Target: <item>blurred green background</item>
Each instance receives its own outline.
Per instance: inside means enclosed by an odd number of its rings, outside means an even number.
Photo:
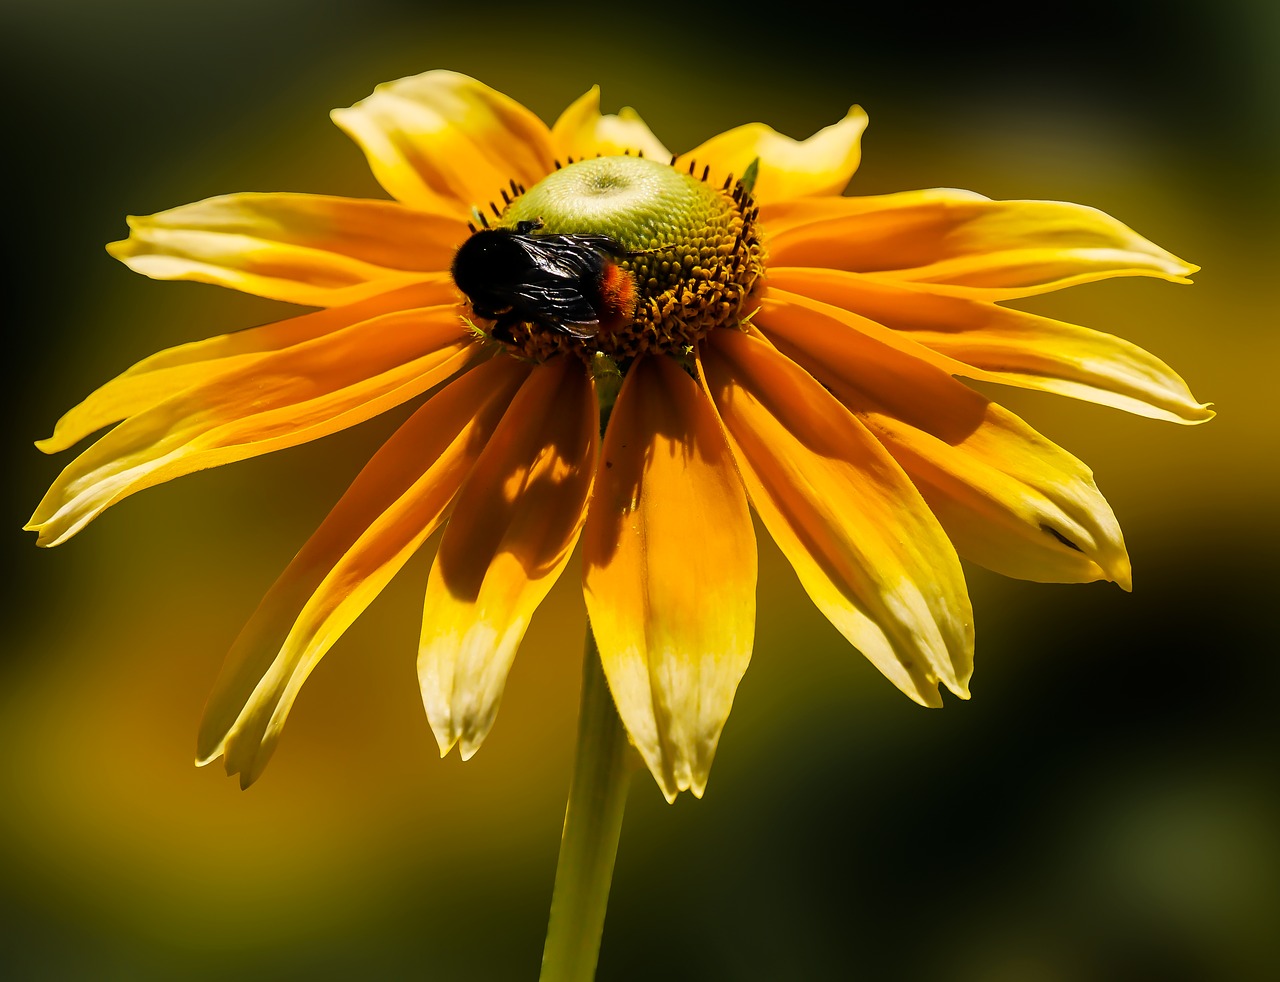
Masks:
[[[15,0],[2,11],[9,164],[8,388],[14,403],[5,432],[6,640],[0,666],[0,974],[13,979],[522,979],[536,976],[571,760],[584,610],[572,572],[550,595],[521,649],[495,730],[474,761],[439,760],[418,700],[413,665],[427,555],[418,556],[310,678],[266,776],[246,794],[217,770],[192,768],[195,727],[223,654],[265,590],[402,412],[309,446],[184,479],[126,500],[65,547],[40,552],[20,527],[61,465],[30,446],[93,387],[157,348],[278,318],[284,307],[199,285],[147,282],[108,258],[101,245],[124,234],[124,218],[239,189],[380,195],[356,150],[326,117],[386,80],[440,66],[472,73],[548,118],[597,81],[608,112],[632,103],[673,150],[756,118],[803,137],[861,102],[872,118],[854,194],[953,185],[995,196],[1060,198],[1096,205],[1204,269],[1191,289],[1136,278],[1081,287],[1025,306],[1129,337],[1166,358],[1221,415],[1202,428],[1177,427],[1037,394],[999,396],[1091,465],[1127,531],[1136,587],[1023,585],[969,569],[979,635],[973,700],[928,713],[895,692],[814,611],[776,550],[763,539],[758,638],[705,798],[668,805],[647,778],[632,790],[600,962],[599,979],[1178,980],[1265,980],[1280,973],[1280,669],[1274,628],[1280,489],[1275,401],[1280,135],[1277,7],[1265,1],[930,7],[898,2],[824,18],[789,6],[485,4]]]

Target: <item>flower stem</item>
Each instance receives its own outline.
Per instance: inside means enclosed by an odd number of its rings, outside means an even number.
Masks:
[[[587,624],[578,737],[574,770],[567,806],[539,982],[590,982],[594,976],[630,778],[639,760],[629,744],[605,680],[592,630]]]

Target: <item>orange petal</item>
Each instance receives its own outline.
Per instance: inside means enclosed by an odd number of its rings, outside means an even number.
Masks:
[[[243,788],[255,781],[265,767],[301,686],[316,664],[443,520],[457,490],[528,370],[511,358],[492,358],[448,385],[415,412],[367,464],[340,501],[272,587],[234,644],[208,702],[198,741],[197,762],[204,765],[224,754],[227,774],[240,773]]]
[[[772,242],[774,238],[810,226],[842,221],[903,207],[904,197],[922,207],[932,205],[940,206],[963,201],[990,201],[983,194],[959,189],[939,188],[926,190],[874,196],[830,196],[761,201],[759,214],[762,226]],[[770,250],[771,266],[776,257]]]
[[[122,423],[86,450],[61,473],[26,527],[40,532],[39,545],[53,546],[70,537],[104,509],[135,492],[188,473],[300,444],[359,423],[423,392],[463,367],[477,353],[459,320],[456,304],[386,314],[290,347],[253,356],[238,367],[185,390]]]
[[[806,294],[789,292],[785,287],[800,285],[786,275],[794,270],[783,270],[784,276],[775,278],[770,271],[767,289],[760,296],[759,313],[767,315],[781,306],[788,309],[787,323],[800,323],[807,320],[814,326],[810,329],[830,332],[829,342],[840,350],[841,361],[861,358],[868,343],[873,341],[881,347],[896,352],[898,356],[925,363],[949,374],[958,374],[968,371],[968,366],[861,315],[812,299]],[[997,379],[972,371],[971,377],[992,381]]]
[[[737,127],[710,139],[681,157],[695,162],[699,166],[710,165],[713,171],[742,176],[754,160],[759,160],[758,173],[752,194],[761,202],[781,201],[812,195],[838,195],[845,189],[860,162],[860,138],[868,123],[866,113],[858,106],[852,106],[844,119],[801,141],[780,134],[765,124],[753,123]]]
[[[206,384],[217,377],[242,368],[262,354],[294,346],[391,312],[450,303],[458,294],[448,278],[440,282],[421,284],[341,307],[323,310],[257,327],[169,348],[148,357],[92,393],[59,420],[52,436],[35,444],[45,454],[62,451],[102,427],[143,412],[190,387]]]
[[[869,337],[851,337],[838,321],[823,319],[820,306],[787,304],[780,291],[771,291],[771,301],[754,322],[780,349],[818,379],[868,426],[912,479],[962,557],[1007,575],[1050,582],[1081,582],[1110,577],[1129,589],[1130,567],[1118,523],[1086,466],[1013,415],[933,366],[910,359]]]
[[[565,109],[552,128],[552,139],[558,159],[620,155],[626,153],[639,154],[664,163],[671,157],[670,153],[632,108],[625,107],[616,115],[602,115],[599,110],[600,87],[596,85]]]
[[[870,273],[887,280],[926,283],[936,292],[998,300],[1033,295],[1080,283],[1117,276],[1146,275],[1183,283],[1197,268],[1168,253],[1101,211],[1081,205],[1051,201],[992,201],[967,192],[938,189],[862,198],[842,198],[813,202],[784,203],[761,210],[761,225],[767,232],[772,266],[812,266]]]
[[[191,280],[229,287],[247,293],[310,306],[330,307],[353,302],[447,272],[455,250],[468,233],[465,224],[456,219],[417,212],[393,202],[281,193],[277,194],[236,194],[208,199],[149,216],[129,216],[130,238],[107,245],[108,251],[135,271],[160,280]]]
[[[854,416],[808,374],[760,339],[724,329],[709,336],[700,364],[705,384],[717,408],[754,507],[817,606],[838,630],[909,696],[924,705],[941,705],[937,681],[964,698],[972,668],[972,613],[957,553],[920,495],[891,456]]]
[[[687,788],[701,798],[720,733],[751,654],[755,615],[756,555],[754,534],[744,490],[713,409],[695,382],[670,359],[651,356],[631,365],[610,418],[584,538],[584,582],[587,607],[608,682],[622,720],[668,800]]]
[[[443,756],[460,740],[464,760],[478,749],[492,724],[512,661],[533,613],[565,567],[585,519],[599,441],[598,409],[593,385],[580,360],[562,356],[532,370],[459,493],[457,503],[435,559],[427,587],[418,669],[425,708]]]
[[[332,120],[361,146],[378,181],[394,198],[412,206],[466,219],[470,209],[496,199],[512,180],[530,187],[552,170],[552,140],[547,126],[517,102],[470,77],[448,71],[433,71],[379,85],[371,95],[349,108],[332,111]]]
[[[858,274],[811,268],[770,269],[771,284],[865,316],[969,368],[958,369],[960,374],[1078,398],[1153,418],[1193,424],[1212,418],[1214,413],[1195,399],[1182,379],[1164,362],[1129,341],[1094,330],[968,298],[939,295],[920,285],[888,283]]]

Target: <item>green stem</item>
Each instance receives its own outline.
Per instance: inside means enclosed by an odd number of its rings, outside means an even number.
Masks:
[[[592,630],[587,626],[576,759],[566,811],[541,970],[540,982],[590,982],[594,977],[630,777],[638,763],[615,708],[604,675]]]

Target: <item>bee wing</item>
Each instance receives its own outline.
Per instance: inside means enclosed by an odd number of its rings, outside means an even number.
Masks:
[[[514,306],[527,311],[536,311],[539,320],[553,323],[566,333],[579,338],[588,338],[595,335],[599,327],[599,315],[592,304],[577,285],[549,278],[523,284],[513,292]],[[575,330],[575,328],[592,328],[589,330]]]
[[[607,237],[592,235],[548,235],[522,237],[520,244],[534,269],[539,273],[554,279],[589,282],[598,279],[607,258],[595,240],[611,241]]]
[[[537,236],[534,241],[544,241],[557,243],[562,249],[582,251],[590,250],[601,256],[610,256],[620,259],[626,258],[629,254],[618,242],[609,236],[601,234],[577,233],[553,234]]]

